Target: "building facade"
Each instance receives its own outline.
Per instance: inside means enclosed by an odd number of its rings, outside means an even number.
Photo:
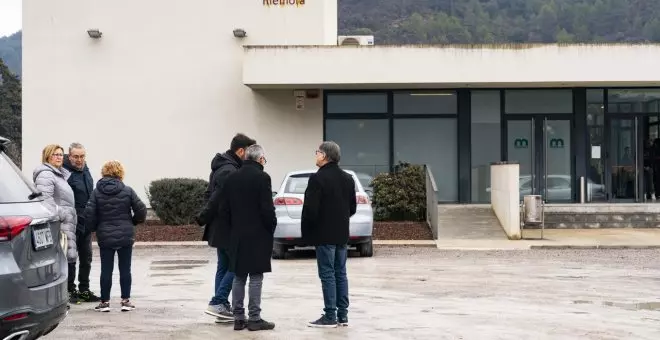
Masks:
[[[660,45],[597,44],[581,45],[377,46],[350,46],[337,46],[337,1],[220,1],[198,0],[183,2],[140,1],[26,0],[24,4],[23,168],[28,172],[37,165],[44,144],[82,142],[88,149],[90,165],[97,177],[102,161],[118,158],[127,165],[127,181],[145,198],[144,189],[150,181],[165,177],[208,177],[212,155],[227,149],[230,139],[238,131],[255,137],[268,151],[268,170],[276,188],[288,171],[312,167],[315,147],[324,139],[336,140],[342,147],[342,165],[371,176],[390,170],[399,161],[430,165],[437,182],[439,202],[488,203],[490,195],[489,163],[496,161],[518,161],[521,165],[521,194],[542,194],[551,202],[578,202],[583,195],[586,202],[642,202],[660,180],[660,167],[648,142],[660,137],[660,69],[652,67],[660,58]],[[103,37],[95,39],[87,35],[88,29],[99,29]]]

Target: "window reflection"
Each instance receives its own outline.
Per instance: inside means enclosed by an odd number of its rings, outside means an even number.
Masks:
[[[660,113],[660,89],[610,89],[608,92],[608,113]]]

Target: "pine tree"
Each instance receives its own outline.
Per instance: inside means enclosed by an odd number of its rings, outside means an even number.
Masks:
[[[22,132],[21,115],[22,110],[21,99],[21,83],[17,76],[12,73],[0,58],[0,135],[12,141],[8,150],[8,154],[20,168],[21,164],[21,143],[22,139],[21,136]]]

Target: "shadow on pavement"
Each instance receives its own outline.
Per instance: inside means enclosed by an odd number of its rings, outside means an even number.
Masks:
[[[299,248],[301,249],[289,250],[286,254],[285,260],[296,259],[300,260],[305,259],[314,260],[316,259],[315,250],[312,248]],[[360,257],[358,251],[349,248],[348,255],[349,258]],[[277,261],[276,259],[272,261]]]

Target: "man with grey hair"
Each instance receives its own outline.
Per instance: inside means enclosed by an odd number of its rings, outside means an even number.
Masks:
[[[233,322],[233,315],[229,301],[229,296],[233,285],[234,274],[228,270],[229,260],[229,236],[225,227],[216,216],[219,208],[221,190],[231,174],[241,168],[246,155],[246,148],[257,143],[255,140],[241,133],[237,133],[231,140],[230,147],[225,153],[217,153],[211,162],[211,172],[209,176],[209,184],[205,194],[207,201],[205,206],[197,218],[197,223],[201,226],[205,226],[202,239],[208,242],[209,246],[216,248],[217,258],[217,264],[215,278],[214,294],[204,313],[216,317],[216,323]]]
[[[310,176],[305,194],[301,222],[302,237],[307,243],[316,246],[318,272],[322,285],[322,290],[324,301],[324,314],[317,320],[309,323],[308,327],[330,328],[340,326],[348,326],[348,309],[349,305],[347,271],[346,273],[347,246],[349,239],[349,220],[356,212],[357,205],[356,200],[355,183],[351,175],[341,169],[338,164],[340,160],[340,148],[334,141],[324,141],[316,151],[316,164],[320,169]]]
[[[273,237],[277,222],[272,196],[271,177],[263,171],[266,160],[264,150],[260,145],[253,145],[246,148],[246,158],[241,168],[230,176],[222,189],[219,216],[222,225],[228,227],[230,236],[229,255],[229,270],[235,274],[232,289],[232,299],[234,322],[234,330],[238,331],[247,328],[252,331],[271,330],[275,327],[275,323],[267,322],[261,318],[261,294],[264,273],[271,272],[271,257],[273,246]],[[249,276],[249,284],[248,317],[246,321],[244,304],[245,288]]]
[[[92,260],[93,259],[91,234],[85,227],[84,211],[88,201],[94,189],[94,185],[92,177],[86,162],[86,150],[82,144],[75,142],[69,145],[68,154],[64,156],[64,160],[63,167],[70,171],[70,176],[68,182],[74,192],[75,206],[77,214],[76,242],[79,256],[78,289],[76,289],[75,278],[76,280],[76,262],[69,263],[68,288],[70,298],[70,302],[76,304],[80,302],[97,302],[101,299],[90,290],[90,276]]]

